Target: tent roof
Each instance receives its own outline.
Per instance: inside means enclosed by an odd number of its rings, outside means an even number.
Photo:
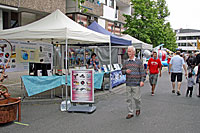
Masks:
[[[87,27],[89,28],[87,29],[90,29],[97,32],[107,35],[110,35],[112,45],[113,44],[126,45],[128,45],[126,46],[131,45],[131,41],[126,39],[124,39],[115,35],[114,35],[110,32],[105,29],[101,26],[95,21]]]
[[[28,39],[35,40],[47,39],[62,40],[69,39],[69,43],[85,43],[83,44],[90,43],[109,43],[111,38],[107,35],[101,34],[88,29],[87,28],[82,26],[69,18],[59,10],[57,10],[55,11],[49,15],[39,20],[27,25],[19,27],[1,31],[0,33],[0,37],[6,39],[23,39],[30,40]]]
[[[152,45],[150,44],[145,43],[127,34],[125,35],[123,35],[122,38],[126,39],[131,40],[133,45],[134,45],[135,48],[146,49],[152,50],[150,49],[152,49]]]

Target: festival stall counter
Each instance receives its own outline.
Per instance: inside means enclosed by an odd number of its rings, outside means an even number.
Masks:
[[[25,91],[26,91],[28,96],[32,96],[55,88],[66,84],[67,83],[67,86],[70,86],[71,81],[70,80],[70,75],[67,76],[67,82],[66,81],[66,75],[58,76],[55,75],[51,76],[33,76],[25,75],[21,77],[21,89],[24,89],[22,95],[22,97],[24,97],[26,96]],[[104,76],[105,73],[101,72],[102,73],[94,73],[94,88],[97,89],[101,89],[102,87],[103,80]],[[24,84],[24,88],[23,86]]]
[[[122,74],[121,68],[119,64],[114,64],[110,66],[112,67],[110,67],[109,63],[108,65],[103,65],[103,69],[104,67],[105,74],[107,74],[111,73],[111,82],[112,88],[113,88],[121,84],[125,83],[126,79],[126,76]],[[110,88],[108,87],[109,85],[107,84],[103,84],[106,86],[103,88]]]

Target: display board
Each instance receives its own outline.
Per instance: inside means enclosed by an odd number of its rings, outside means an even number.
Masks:
[[[125,75],[123,75],[121,70],[114,70],[116,71],[112,71],[111,74],[111,79],[112,87],[114,87],[120,84],[125,83],[126,79]]]
[[[8,72],[25,71],[27,71],[29,68],[29,62],[40,63],[51,63],[52,66],[53,64],[53,45],[48,43],[36,42],[29,42],[12,40],[12,41],[9,42],[12,44],[12,48],[13,52],[12,55],[9,55],[11,49],[8,44],[2,51],[2,49],[0,49],[0,66],[5,65],[7,61],[8,56],[11,56],[11,59],[8,66],[9,69],[5,70]],[[4,45],[7,44],[5,41],[0,41],[0,45]]]
[[[87,69],[85,70],[71,70],[71,88],[71,102],[88,103],[94,103],[94,70]]]

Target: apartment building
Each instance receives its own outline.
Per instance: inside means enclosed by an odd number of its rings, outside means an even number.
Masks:
[[[200,39],[200,30],[192,29],[177,29],[179,30],[175,30],[176,34],[176,42],[178,46],[178,50],[179,49],[186,51],[192,51],[197,50],[197,39]]]
[[[122,15],[125,14],[131,15],[132,10],[130,3],[130,0],[87,0],[82,4],[80,9],[78,5],[78,0],[0,0],[0,30],[12,28],[25,25],[27,24],[35,21],[58,9],[59,9],[69,17],[80,24],[81,24],[86,27],[95,20],[96,21],[103,27],[114,34],[121,35],[121,33],[125,30],[123,26],[125,22],[125,17]],[[87,9],[87,12],[83,12],[83,9]]]
[[[123,14],[131,15],[132,9],[130,4],[130,0],[86,0],[82,5],[81,3],[81,8],[78,7],[78,1],[71,0],[67,0],[67,2],[66,7],[67,5],[66,12],[67,16],[71,18],[75,21],[82,25],[87,27],[90,24],[94,21],[96,21],[103,27],[114,34],[119,35],[125,30],[123,26],[125,22],[125,16],[124,18]],[[87,8],[87,12],[82,11]]]
[[[66,11],[66,0],[0,0],[0,30],[12,28],[25,25],[29,23],[33,22],[39,19],[56,10],[56,9],[60,9],[64,14]]]

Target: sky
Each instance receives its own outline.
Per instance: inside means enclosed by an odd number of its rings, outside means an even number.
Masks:
[[[169,12],[170,10],[170,16],[166,19],[171,23],[171,27],[174,29],[186,28],[191,29],[196,29],[200,30],[200,0],[166,0],[166,2],[168,6]]]

